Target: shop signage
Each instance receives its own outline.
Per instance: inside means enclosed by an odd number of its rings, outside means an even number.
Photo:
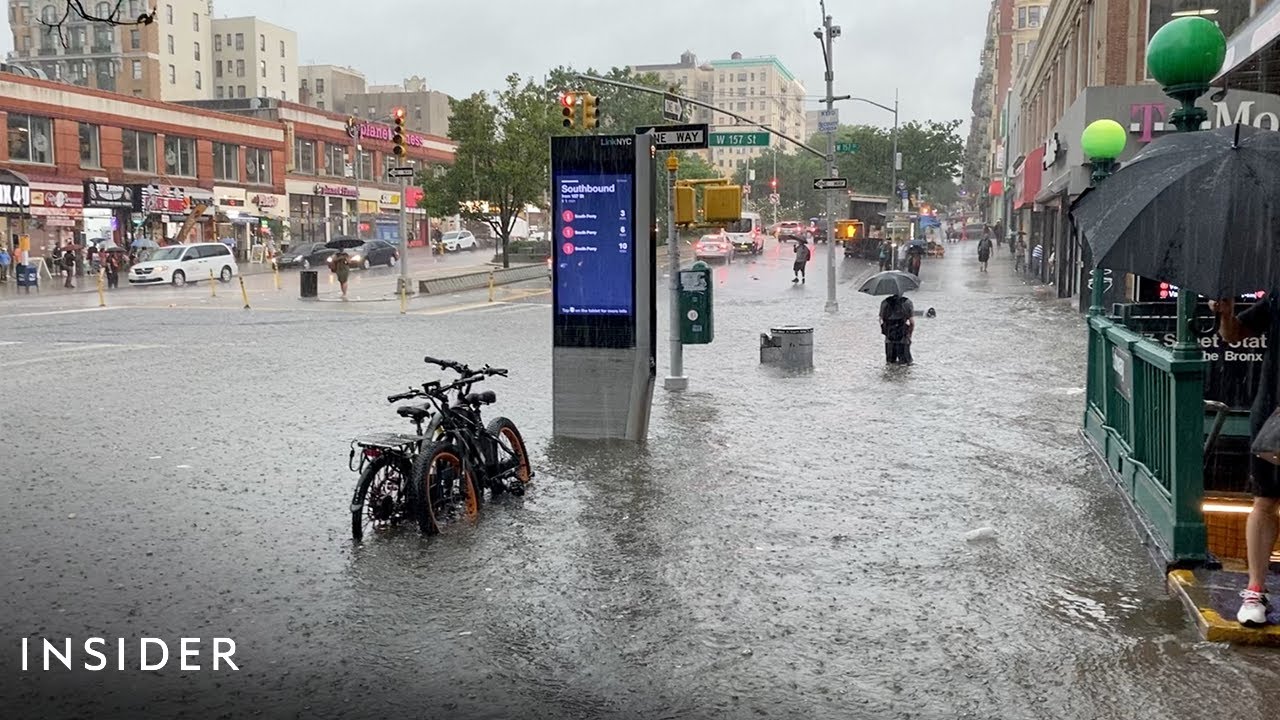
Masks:
[[[1044,155],[1041,167],[1045,170],[1052,168],[1056,163],[1062,149],[1058,134],[1054,133],[1044,146]]]
[[[277,207],[278,203],[278,197],[274,195],[261,195],[255,195],[252,199],[253,204],[261,208]]]
[[[30,189],[28,185],[5,183],[0,183],[0,214],[26,214],[31,204]]]
[[[1272,111],[1255,111],[1256,100],[1243,100],[1236,103],[1233,107],[1225,101],[1213,103],[1213,108],[1209,113],[1210,119],[1201,125],[1201,129],[1209,129],[1238,124],[1250,125],[1256,128],[1276,131],[1280,130],[1280,115]],[[1171,106],[1163,102],[1135,103],[1130,106],[1129,131],[1139,135],[1139,142],[1148,143],[1158,134],[1174,130],[1172,123],[1168,122],[1172,113]]]
[[[334,196],[352,198],[358,198],[358,191],[353,187],[327,185],[323,184],[316,184],[314,188],[314,195],[321,196]]]
[[[83,195],[77,192],[30,190],[31,214],[38,217],[66,217],[73,218],[82,216],[83,200]]]
[[[218,205],[224,207],[244,207],[246,204],[244,200],[239,198],[222,198],[218,200]]]
[[[400,195],[397,193],[381,193],[379,200],[379,205],[390,206],[394,206],[398,207],[400,203]]]
[[[169,186],[157,186],[153,185],[142,187],[142,207],[145,212],[160,214],[182,214],[187,208],[187,198],[180,188]]]
[[[393,134],[392,128],[387,125],[372,123],[363,123],[359,125],[359,133],[360,137],[382,140],[389,142],[392,140]],[[410,146],[419,147],[426,147],[426,137],[412,133],[405,133],[405,144]]]
[[[84,181],[84,206],[91,208],[126,209],[138,209],[139,206],[135,204],[136,194],[136,188],[132,186],[91,181]]]

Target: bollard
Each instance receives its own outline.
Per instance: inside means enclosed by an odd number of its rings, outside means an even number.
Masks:
[[[216,285],[214,273],[213,273],[212,268],[209,272],[209,277],[211,293],[211,297],[216,298]]]
[[[273,262],[273,272],[276,291],[282,290],[281,280],[278,265]]]
[[[488,302],[490,303],[494,302],[495,286],[495,271],[491,268],[489,273],[488,286]]]
[[[99,298],[99,307],[105,307],[104,278],[105,269],[100,269],[98,276],[97,287]]]
[[[243,276],[239,276],[239,280],[240,288],[242,292],[242,296],[244,303],[244,309],[251,309]]]
[[[400,314],[407,314],[407,282],[402,281],[399,283],[400,287]]]

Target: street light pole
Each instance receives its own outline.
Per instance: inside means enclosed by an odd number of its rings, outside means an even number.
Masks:
[[[824,310],[829,313],[837,313],[839,308],[836,296],[836,275],[835,246],[833,231],[835,214],[834,205],[834,190],[829,188],[826,192],[826,214],[825,231],[827,238],[827,300]],[[826,106],[829,115],[834,109],[833,41],[840,29],[832,24],[832,16],[825,14],[825,1],[821,5],[824,17],[823,23],[824,54],[825,58]],[[827,137],[827,165],[828,177],[834,178],[838,175],[835,160],[834,132],[828,132]]]
[[[899,169],[898,141],[899,119],[899,110],[898,91],[895,87],[895,97],[893,109],[894,121],[894,125],[892,133],[893,154],[891,160],[892,173],[891,171],[892,183],[890,195],[890,209],[893,204],[893,199],[897,191],[897,177]]]
[[[683,348],[680,332],[680,257],[678,232],[675,223],[676,185],[679,163],[675,151],[670,151],[666,157],[667,175],[668,215],[667,219],[668,239],[669,273],[670,278],[669,317],[670,365],[669,374],[664,381],[664,387],[671,392],[685,390],[688,385],[688,378],[684,375],[683,364]]]

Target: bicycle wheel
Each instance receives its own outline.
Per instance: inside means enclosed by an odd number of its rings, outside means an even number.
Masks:
[[[475,525],[479,514],[479,494],[474,472],[461,451],[453,443],[433,442],[424,447],[415,459],[411,479],[416,495],[414,503],[420,529],[424,534],[435,535],[453,529]]]
[[[525,443],[521,434],[514,422],[505,417],[497,417],[487,424],[487,431],[497,439],[495,455],[489,459],[492,464],[489,470],[489,476],[500,480],[491,484],[491,490],[496,493],[508,488],[504,481],[509,477],[515,481],[511,487],[518,493],[522,493],[524,488],[531,482],[533,475]]]
[[[353,540],[361,541],[367,529],[386,529],[403,519],[407,513],[409,468],[403,460],[392,455],[382,454],[369,462],[361,472],[351,504]]]

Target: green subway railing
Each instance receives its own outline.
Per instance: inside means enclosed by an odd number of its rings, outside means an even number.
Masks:
[[[1193,565],[1207,560],[1206,533],[1202,515],[1205,420],[1203,397],[1205,363],[1204,359],[1177,360],[1171,350],[1102,316],[1089,316],[1089,356],[1084,434],[1108,466],[1170,566]]]

